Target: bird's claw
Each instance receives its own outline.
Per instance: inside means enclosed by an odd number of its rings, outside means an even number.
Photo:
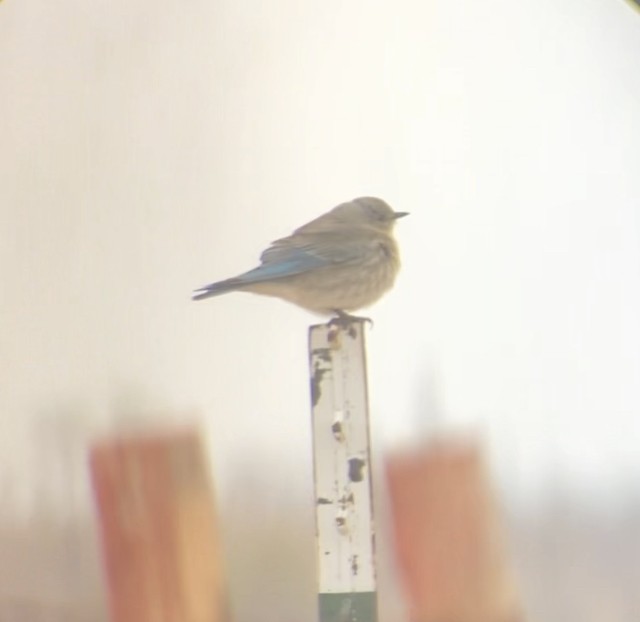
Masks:
[[[356,334],[354,324],[361,323],[367,323],[373,328],[373,321],[371,318],[352,315],[340,310],[334,310],[336,316],[330,319],[327,326],[338,328],[345,330],[350,337],[355,338]]]

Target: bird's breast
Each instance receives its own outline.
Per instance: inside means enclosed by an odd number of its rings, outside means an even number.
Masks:
[[[244,289],[257,293],[280,297],[312,311],[329,314],[338,309],[345,311],[353,311],[372,305],[387,291],[392,287],[400,266],[399,252],[395,241],[388,236],[376,236],[360,246],[360,252],[348,261],[333,263],[323,267],[307,271],[284,278],[253,284]]]

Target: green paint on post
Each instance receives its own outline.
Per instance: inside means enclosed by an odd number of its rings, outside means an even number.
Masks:
[[[377,622],[377,596],[376,592],[348,592],[346,593],[331,593],[319,594],[319,618],[320,622]]]

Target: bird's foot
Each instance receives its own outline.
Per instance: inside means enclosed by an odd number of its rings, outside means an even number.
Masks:
[[[362,323],[367,323],[371,326],[373,326],[373,322],[371,318],[352,315],[337,309],[333,312],[337,315],[329,320],[328,325],[331,328],[337,328],[345,330],[350,337],[354,338],[357,335],[353,324]]]

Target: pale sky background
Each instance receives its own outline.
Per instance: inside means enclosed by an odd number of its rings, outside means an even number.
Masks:
[[[397,226],[405,266],[393,292],[367,312],[376,322],[368,337],[373,436],[377,450],[384,451],[447,426],[476,430],[488,439],[498,480],[509,493],[533,500],[555,480],[588,494],[622,491],[640,476],[640,13],[621,0],[511,0],[296,2],[219,1],[4,0],[0,6],[0,487],[18,511],[31,513],[45,495],[59,493],[66,507],[86,504],[85,440],[129,419],[203,421],[209,438],[216,482],[222,488],[237,468],[257,465],[267,486],[297,484],[310,487],[311,469],[306,339],[308,325],[318,319],[279,301],[239,294],[195,304],[188,298],[192,288],[252,268],[265,245],[342,201],[374,194],[412,215]],[[77,473],[78,485],[69,482],[65,463]],[[285,471],[287,483],[272,480]]]

